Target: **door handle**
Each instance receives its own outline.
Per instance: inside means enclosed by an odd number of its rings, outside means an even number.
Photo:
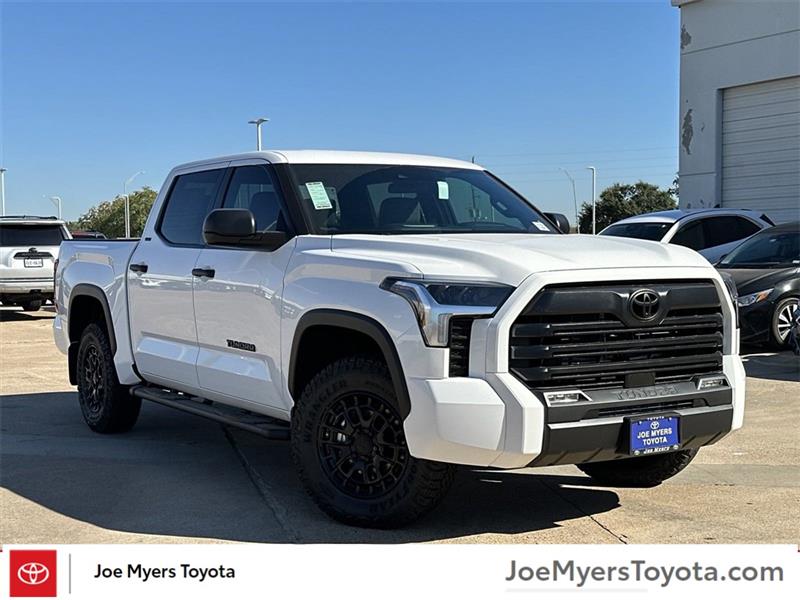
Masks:
[[[132,272],[139,273],[146,273],[148,270],[148,265],[144,263],[130,263],[129,268]]]
[[[196,277],[214,278],[215,274],[215,269],[211,268],[194,268],[192,271],[192,275]]]

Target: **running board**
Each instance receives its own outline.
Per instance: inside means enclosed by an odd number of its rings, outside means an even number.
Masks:
[[[288,440],[290,436],[290,429],[288,425],[276,419],[266,416],[212,402],[205,399],[159,388],[145,385],[138,385],[131,388],[130,392],[133,396],[158,403],[191,414],[207,418],[228,426],[238,428],[272,440]]]

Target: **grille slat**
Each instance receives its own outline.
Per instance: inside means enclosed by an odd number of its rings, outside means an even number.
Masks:
[[[509,354],[511,372],[532,389],[553,389],[575,387],[599,389],[624,386],[626,375],[634,373],[652,373],[656,382],[686,381],[697,375],[722,371],[723,319],[719,303],[710,306],[708,298],[717,291],[712,281],[681,281],[666,283],[641,283],[546,287],[530,303],[512,326]],[[635,320],[628,310],[627,297],[640,288],[655,290],[663,302],[658,317],[651,324]],[[559,293],[574,298],[577,291],[584,300],[579,313],[574,302],[567,302],[563,313],[559,311]],[[600,306],[603,312],[591,312]]]

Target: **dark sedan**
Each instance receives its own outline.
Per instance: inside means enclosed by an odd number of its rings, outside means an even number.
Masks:
[[[785,347],[788,342],[792,320],[800,302],[800,222],[793,222],[765,229],[749,238],[723,258],[716,266],[719,270],[732,276],[737,288],[742,342],[768,342],[779,347]]]

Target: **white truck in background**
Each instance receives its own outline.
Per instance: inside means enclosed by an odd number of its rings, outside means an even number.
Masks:
[[[159,193],[140,241],[65,242],[57,270],[55,340],[65,354],[86,423],[95,431],[112,434],[133,427],[144,398],[265,435],[290,439],[299,477],[317,504],[332,517],[359,526],[397,528],[437,506],[452,481],[455,464],[497,468],[574,464],[602,484],[654,486],[681,471],[700,449],[743,425],[745,375],[739,355],[735,290],[704,258],[686,248],[624,238],[570,235],[563,216],[544,214],[479,165],[442,158],[395,154],[322,151],[263,151],[191,163],[173,169]]]

